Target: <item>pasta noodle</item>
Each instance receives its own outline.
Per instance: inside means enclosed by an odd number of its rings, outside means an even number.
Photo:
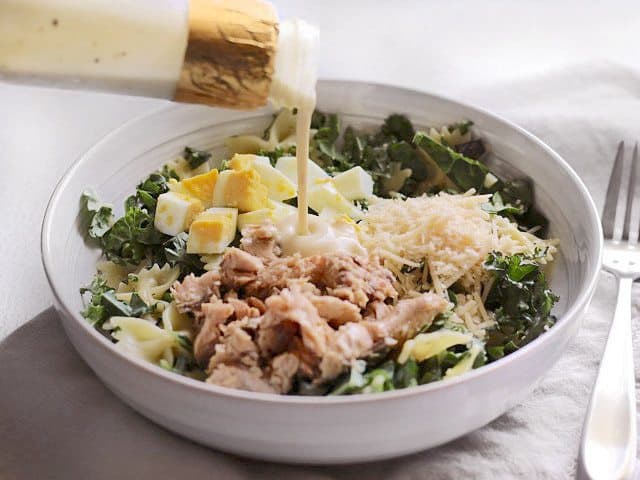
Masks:
[[[455,146],[472,140],[471,133],[470,130],[463,134],[458,127],[451,129],[447,126],[444,126],[439,129],[430,128],[428,132],[429,137],[438,142],[451,146]]]
[[[179,349],[177,337],[169,331],[161,328],[155,325],[150,321],[144,319],[133,317],[111,317],[110,324],[118,329],[111,335],[118,340],[116,348],[134,356],[156,363],[163,359],[170,363],[173,363],[173,349]]]
[[[122,282],[118,285],[117,292],[117,298],[124,301],[130,301],[131,293],[137,293],[144,302],[149,306],[159,303],[162,297],[169,289],[173,282],[178,279],[180,272],[179,268],[166,264],[161,267],[155,264],[151,267],[143,267],[133,274],[129,275],[126,282]]]
[[[237,153],[241,154],[245,154],[249,153],[254,154],[261,150],[268,151],[272,151],[278,148],[288,148],[296,145],[295,137],[296,133],[296,119],[292,112],[284,108],[274,119],[272,123],[265,132],[264,138],[254,135],[242,135],[229,137],[226,141],[227,152],[229,157]]]

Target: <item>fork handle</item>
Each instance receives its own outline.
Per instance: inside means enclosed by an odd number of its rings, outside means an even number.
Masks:
[[[580,453],[579,478],[596,479],[629,479],[633,477],[637,448],[636,425],[635,380],[633,361],[631,327],[631,292],[633,278],[621,276],[618,280],[618,291],[616,309],[592,394],[583,430]]]

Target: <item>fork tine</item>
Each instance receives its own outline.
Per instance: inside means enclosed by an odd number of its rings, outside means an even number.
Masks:
[[[615,226],[616,211],[621,182],[623,162],[624,152],[624,142],[621,141],[618,148],[610,178],[606,193],[605,202],[602,217],[602,225],[604,237],[609,239],[613,238]]]
[[[632,206],[634,198],[635,192],[637,172],[637,166],[638,146],[636,142],[633,152],[631,167],[628,182],[627,196],[624,220],[622,239],[624,240],[628,240],[630,227]]]

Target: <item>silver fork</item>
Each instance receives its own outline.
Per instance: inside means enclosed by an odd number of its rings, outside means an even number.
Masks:
[[[615,232],[615,221],[621,186],[624,158],[624,143],[620,142],[609,182],[601,221],[604,235],[603,268],[617,277],[618,289],[616,308],[591,398],[582,434],[578,477],[593,479],[632,479],[634,472],[637,444],[634,370],[631,334],[631,296],[632,282],[640,276],[640,246],[630,241],[631,214],[637,177],[638,145],[634,148],[626,198],[619,201],[625,208],[623,228],[621,235]]]

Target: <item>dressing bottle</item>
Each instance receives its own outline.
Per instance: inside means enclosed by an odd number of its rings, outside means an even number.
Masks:
[[[318,35],[316,28],[300,20],[290,20],[280,23],[272,5],[262,0],[3,0],[0,4],[0,80],[7,82],[99,91],[170,99],[175,101],[238,109],[253,109],[266,104],[269,99],[279,106],[298,107],[301,99],[310,96],[314,99]]]

